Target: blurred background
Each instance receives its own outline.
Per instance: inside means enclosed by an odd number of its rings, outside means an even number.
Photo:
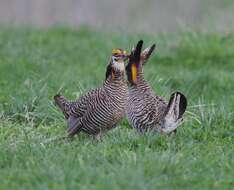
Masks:
[[[0,0],[0,24],[5,24],[8,26],[12,24],[17,25],[31,25],[37,27],[49,27],[55,25],[77,27],[85,25],[98,29],[103,29],[112,31],[121,30],[132,32],[145,32],[149,33],[164,32],[173,32],[187,30],[191,29],[196,30],[212,32],[229,32],[234,30],[234,0],[143,0],[72,0]]]

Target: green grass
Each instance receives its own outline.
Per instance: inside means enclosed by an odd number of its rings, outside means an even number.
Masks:
[[[45,30],[10,28],[0,28],[0,189],[85,189],[89,190],[96,189],[223,189],[233,189],[234,163],[234,60],[234,34],[207,34],[191,32],[172,35],[160,35],[156,36],[116,34],[97,32],[83,28],[79,30],[75,30],[60,28]],[[112,48],[119,47],[130,49],[140,38],[145,40],[147,45],[157,42],[157,51],[145,68],[145,75],[157,93],[164,96],[168,99],[172,91],[179,90],[185,93],[188,98],[189,105],[185,118],[185,122],[178,130],[176,135],[165,136],[148,134],[141,136],[134,132],[125,120],[115,129],[106,134],[101,142],[97,142],[88,136],[82,134],[71,140],[58,139],[66,134],[66,124],[62,115],[53,104],[52,97],[59,91],[71,99],[75,99],[83,92],[102,84],[105,74],[105,70]]]

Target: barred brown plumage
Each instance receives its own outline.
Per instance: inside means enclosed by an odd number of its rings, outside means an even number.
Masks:
[[[128,94],[128,98],[125,109],[128,120],[134,129],[135,128],[140,132],[144,132],[152,130],[164,133],[169,133],[173,131],[181,124],[182,120],[182,116],[186,110],[187,104],[187,99],[182,93],[178,92],[173,93],[171,96],[169,103],[168,103],[161,97],[156,95],[148,83],[144,78],[143,70],[143,66],[147,61],[156,46],[154,45],[149,48],[146,48],[141,54],[141,50],[143,45],[143,41],[141,39],[138,43],[135,49],[132,50],[126,70],[128,78],[130,85]]]
[[[67,101],[64,96],[58,95],[54,96],[55,104],[60,108],[64,115],[67,120],[69,126],[68,131],[69,136],[72,136],[81,131],[87,133],[91,135],[97,136],[103,131],[109,130],[115,127],[118,122],[125,116],[124,107],[127,95],[127,86],[126,82],[124,78],[125,73],[124,62],[127,56],[124,50],[118,49],[114,49],[112,52],[112,56],[110,62],[107,67],[106,74],[106,79],[102,87],[92,90],[88,92],[82,96],[76,101]]]

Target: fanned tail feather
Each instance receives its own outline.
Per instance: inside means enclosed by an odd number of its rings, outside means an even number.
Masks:
[[[176,130],[177,127],[182,123],[183,119],[182,117],[187,107],[187,99],[183,94],[179,92],[176,92],[172,94],[168,104],[167,108],[165,112],[165,115],[162,126],[162,132],[167,133],[169,133]]]

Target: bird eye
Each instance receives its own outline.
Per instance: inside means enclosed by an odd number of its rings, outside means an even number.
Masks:
[[[114,58],[114,61],[118,62],[118,58]]]

